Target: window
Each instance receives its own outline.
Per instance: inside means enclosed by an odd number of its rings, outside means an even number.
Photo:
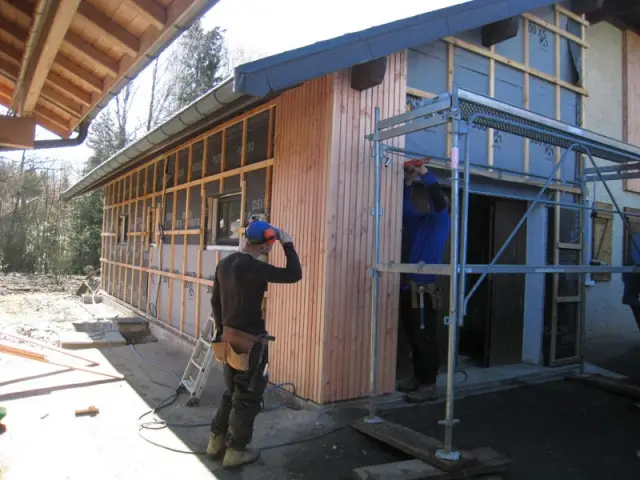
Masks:
[[[230,245],[234,246],[239,244],[241,223],[242,197],[241,191],[236,193],[228,193],[208,198],[207,205],[207,233],[208,237],[207,242],[208,245]]]
[[[613,222],[612,205],[600,202],[596,202],[594,207],[600,209],[609,210],[609,212],[594,211],[592,217],[592,261],[596,261],[601,265],[611,265],[612,263]],[[606,282],[611,280],[611,272],[604,273],[592,273],[591,280],[598,282]]]
[[[119,216],[118,223],[118,235],[120,243],[127,243],[128,239],[128,232],[129,228],[128,215],[123,214]]]

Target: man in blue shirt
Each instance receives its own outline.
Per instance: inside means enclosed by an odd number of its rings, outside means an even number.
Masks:
[[[401,319],[410,346],[414,372],[412,377],[398,384],[398,390],[407,393],[407,402],[417,403],[437,398],[436,380],[440,361],[437,338],[437,312],[440,308],[441,294],[435,285],[436,275],[408,274],[403,276],[401,286]],[[428,172],[423,162],[406,162],[405,167],[405,182],[403,206],[403,229],[402,262],[414,264],[422,262],[426,264],[441,264],[450,229],[450,217],[447,200],[434,175]]]
[[[640,302],[638,299],[640,292],[640,275],[631,273],[624,273],[622,277],[624,284],[624,291],[622,301],[622,303],[629,306],[633,314],[639,329],[640,329]],[[630,265],[640,266],[640,253],[636,247],[637,244],[640,248],[640,233],[633,233],[633,241],[630,242],[629,249],[629,254],[625,264]]]

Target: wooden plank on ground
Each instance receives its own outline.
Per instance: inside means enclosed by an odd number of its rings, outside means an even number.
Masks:
[[[406,453],[448,472],[459,469],[466,466],[477,462],[474,456],[468,452],[461,451],[461,456],[460,460],[454,462],[438,458],[435,454],[437,449],[442,448],[442,443],[438,440],[398,424],[383,419],[376,423],[366,423],[364,417],[351,423],[352,427],[364,434],[390,445]]]
[[[593,374],[589,375],[583,375],[567,376],[567,380],[575,381],[598,387],[606,391],[635,399],[640,399],[640,387],[626,383],[622,381],[610,378],[597,374]]]
[[[351,476],[352,480],[416,480],[420,479],[441,480],[459,480],[472,478],[478,480],[502,480],[498,474],[505,471],[509,460],[492,449],[487,447],[472,450],[468,452],[479,459],[479,464],[453,472],[446,472],[418,459],[361,467],[353,470]]]

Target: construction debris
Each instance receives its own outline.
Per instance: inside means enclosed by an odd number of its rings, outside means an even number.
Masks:
[[[75,416],[84,416],[89,415],[94,416],[98,414],[99,413],[99,409],[97,407],[93,406],[89,406],[88,408],[84,409],[79,409],[75,411]]]

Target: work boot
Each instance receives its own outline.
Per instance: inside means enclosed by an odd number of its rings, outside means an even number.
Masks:
[[[228,448],[225,453],[224,459],[222,464],[223,468],[233,468],[253,463],[259,459],[260,455],[259,451],[251,449],[237,450],[239,449]]]
[[[209,456],[217,457],[222,454],[225,449],[225,435],[220,433],[213,433],[210,437],[207,447],[206,452]]]
[[[409,403],[420,403],[428,401],[436,400],[438,396],[437,388],[435,384],[430,385],[420,384],[416,390],[406,395],[406,401]]]
[[[410,378],[403,380],[399,382],[397,388],[399,392],[406,393],[413,392],[418,389],[419,385],[420,385],[418,381],[415,377],[410,377]]]

